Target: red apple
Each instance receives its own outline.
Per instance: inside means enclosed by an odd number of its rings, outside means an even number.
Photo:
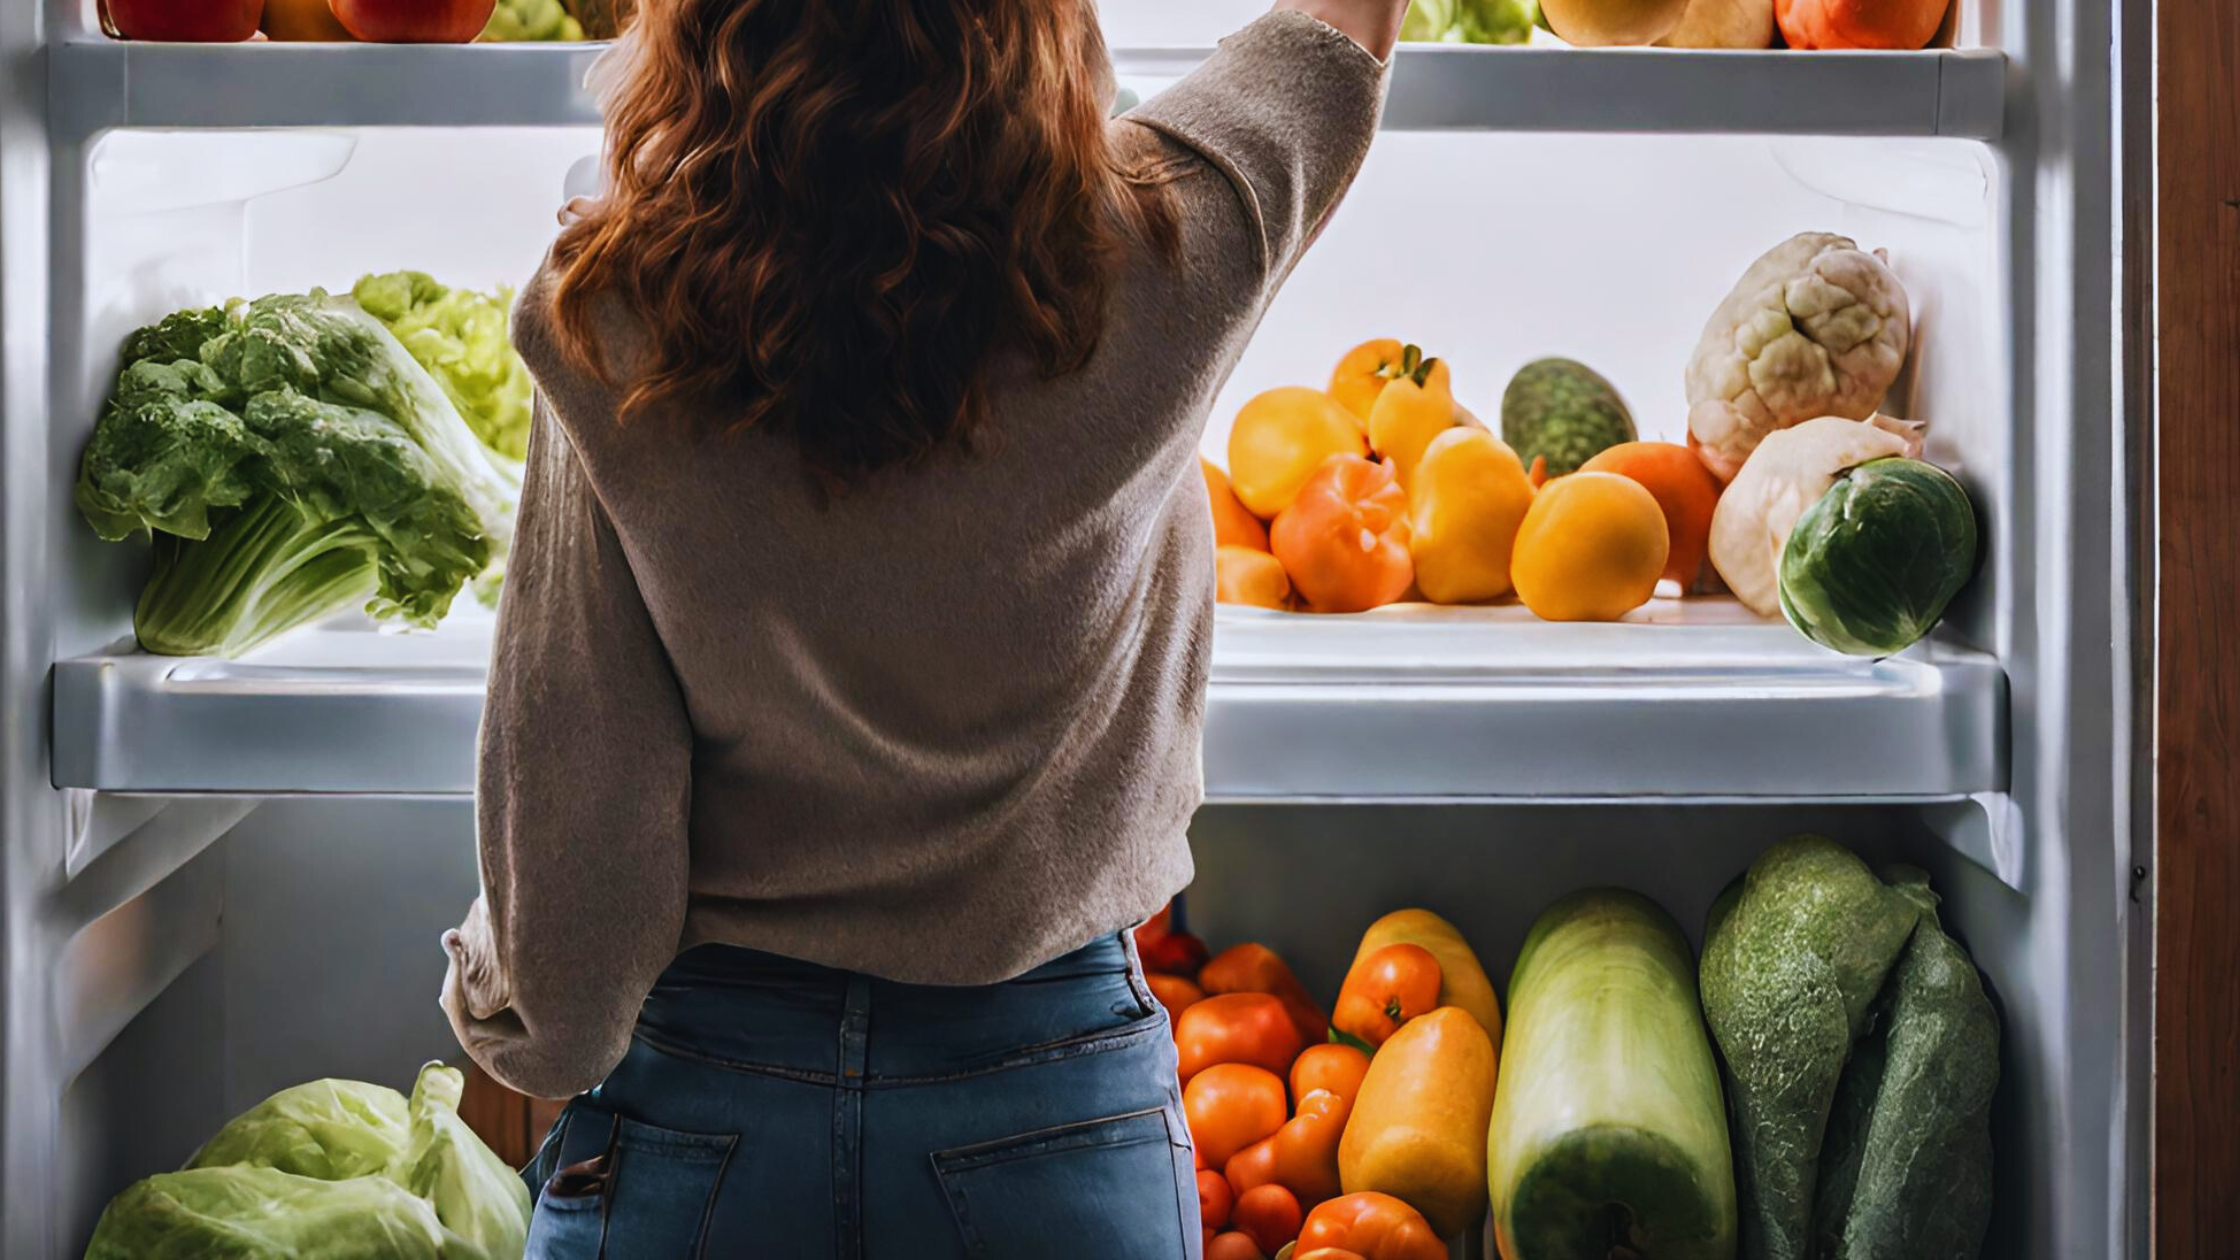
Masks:
[[[465,43],[473,41],[488,24],[497,0],[330,0],[333,13],[353,36],[362,41],[394,43]]]
[[[256,32],[265,0],[103,0],[103,10],[109,26],[124,39],[169,42],[237,42],[249,39]]]

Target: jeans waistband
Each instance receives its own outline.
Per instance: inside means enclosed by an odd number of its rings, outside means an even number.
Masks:
[[[1105,1036],[1157,1018],[1157,1007],[1143,984],[1128,934],[1109,935],[1007,981],[985,986],[908,985],[736,946],[700,946],[679,957],[661,977],[639,1016],[638,1038],[655,1049],[724,1066],[815,1079],[917,1079],[967,1072],[1016,1060],[1021,1054]]]

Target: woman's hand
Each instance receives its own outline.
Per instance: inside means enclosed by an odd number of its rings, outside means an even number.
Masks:
[[[558,212],[558,222],[564,228],[570,226],[598,210],[599,203],[598,199],[587,197],[577,197],[569,200]]]
[[[1275,9],[1299,11],[1316,18],[1349,36],[1380,61],[1388,59],[1396,45],[1409,0],[1277,0]]]

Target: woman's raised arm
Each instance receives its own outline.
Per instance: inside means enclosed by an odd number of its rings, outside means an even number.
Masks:
[[[1409,0],[1278,0],[1274,8],[1305,13],[1346,34],[1380,60],[1388,59],[1396,45]]]

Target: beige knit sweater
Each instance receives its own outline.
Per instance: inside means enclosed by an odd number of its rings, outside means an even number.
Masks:
[[[1180,265],[1138,256],[1119,275],[1101,348],[1083,370],[1057,380],[1007,379],[993,400],[994,449],[880,476],[830,505],[819,504],[793,450],[773,437],[687,440],[665,426],[617,426],[615,395],[566,363],[554,345],[543,273],[523,291],[515,336],[542,393],[483,715],[478,801],[483,896],[445,943],[453,962],[444,997],[462,1044],[492,1075],[528,1093],[558,1098],[591,1086],[621,1058],[649,987],[682,947],[724,941],[913,983],[993,983],[1146,917],[1192,878],[1186,827],[1202,796],[1200,753],[1214,589],[1210,517],[1194,460],[1209,408],[1274,294],[1350,182],[1371,143],[1384,92],[1383,68],[1350,39],[1308,17],[1282,12],[1248,27],[1181,83],[1115,124],[1118,142],[1173,173],[1185,244]]]

